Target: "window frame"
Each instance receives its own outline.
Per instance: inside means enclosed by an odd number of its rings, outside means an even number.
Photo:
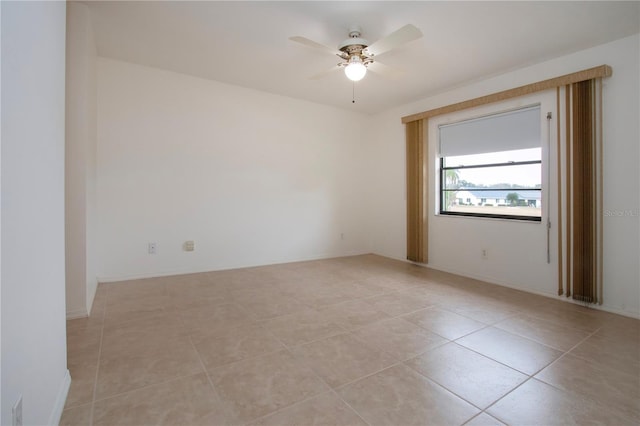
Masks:
[[[533,216],[493,213],[464,212],[445,210],[446,192],[471,191],[510,191],[517,188],[458,188],[454,190],[446,189],[446,171],[451,170],[458,170],[521,166],[540,164],[540,188],[520,188],[524,191],[539,191],[542,203],[544,180],[543,176],[544,170],[544,165],[542,161],[544,151],[542,138],[540,143],[541,154],[539,160],[505,161],[490,163],[484,163],[468,165],[444,166],[447,158],[466,154],[443,155],[442,145],[441,125],[438,125],[438,136],[440,149],[436,152],[436,156],[439,160],[438,175],[438,214],[447,216],[476,217],[494,219],[501,219],[541,223],[543,214],[542,207],[539,216]],[[468,118],[445,125],[473,122],[478,120],[500,118],[507,114],[523,112],[534,108],[541,112],[541,102],[535,102],[528,105],[520,105],[516,107]],[[485,154],[509,152],[510,148],[508,144],[500,150],[486,152]],[[515,145],[514,149],[524,149]]]
[[[451,190],[445,188],[446,182],[446,170],[455,170],[481,168],[496,167],[507,167],[534,164],[540,164],[541,176],[541,188],[524,188],[521,190],[532,191],[539,191],[541,195],[540,200],[542,200],[542,174],[543,170],[542,157],[538,160],[516,161],[504,163],[490,163],[468,166],[454,166],[446,167],[444,163],[446,157],[439,155],[439,170],[440,174],[439,185],[439,214],[449,216],[474,217],[513,220],[533,222],[542,222],[542,210],[540,216],[511,215],[503,214],[482,213],[462,212],[457,212],[444,210],[445,196],[445,192],[456,192],[462,189]],[[473,191],[499,191],[504,190],[497,188],[474,188]],[[504,189],[505,192],[510,189]]]

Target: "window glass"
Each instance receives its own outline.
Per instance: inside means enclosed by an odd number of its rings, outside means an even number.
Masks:
[[[478,153],[478,148],[470,148],[474,153],[467,154],[460,147],[474,147],[472,140],[466,139],[464,143],[457,142],[456,149],[447,149],[446,140],[441,139],[440,176],[440,213],[444,214],[518,219],[540,221],[542,205],[542,152],[538,138],[538,147],[531,147],[531,133],[529,129],[527,146],[523,149],[523,143],[513,143],[515,149]],[[540,115],[531,115],[530,110],[539,111],[538,107],[526,109],[530,120],[536,120],[538,129],[540,125]],[[517,132],[511,130],[508,136],[517,138]],[[464,138],[474,138],[473,134],[467,131]],[[509,113],[498,115],[503,122]],[[508,146],[508,142],[499,143],[500,147]],[[487,117],[488,123],[496,120],[491,117]],[[529,122],[528,129],[536,127]],[[477,127],[478,118],[473,123]],[[456,155],[446,155],[447,151]],[[522,120],[522,114],[518,114],[519,119]],[[485,146],[492,145],[484,142]],[[449,128],[456,125],[448,125]]]

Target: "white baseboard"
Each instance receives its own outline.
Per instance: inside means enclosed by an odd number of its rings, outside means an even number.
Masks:
[[[92,310],[93,304],[97,291],[98,281],[97,283],[97,278],[91,283],[87,283],[87,316],[89,316]]]
[[[585,306],[580,302],[563,296],[559,296],[555,293],[544,292],[524,287],[516,286],[506,282],[502,282],[488,277],[471,274],[463,274],[456,270],[444,267],[439,267],[427,264],[418,263],[414,262],[394,256],[380,253],[372,253],[382,256],[428,268],[486,282],[490,284],[509,288],[565,302]],[[587,307],[592,309],[599,310],[624,316],[636,319],[640,319],[640,313],[633,311],[623,310],[603,304],[603,305],[592,304]]]
[[[53,409],[50,416],[48,424],[53,425],[59,425],[60,421],[64,408],[71,383],[71,378],[69,370],[67,369],[64,376],[61,384],[59,390]]]
[[[88,312],[84,309],[76,309],[78,310],[68,311],[66,314],[66,319],[68,320],[88,317]]]
[[[276,260],[268,262],[253,264],[242,264],[226,266],[210,267],[199,267],[188,269],[180,269],[165,271],[133,274],[113,275],[106,275],[98,276],[98,283],[104,283],[152,278],[189,274],[201,273],[228,270],[257,267],[300,262],[352,256],[370,254],[370,251],[346,251],[344,252],[309,256],[302,258],[292,259]]]

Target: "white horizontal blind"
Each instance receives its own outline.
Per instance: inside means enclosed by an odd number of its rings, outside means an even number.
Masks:
[[[440,155],[444,157],[476,154],[534,148],[541,146],[541,124],[540,105],[517,110],[439,126],[440,150]]]

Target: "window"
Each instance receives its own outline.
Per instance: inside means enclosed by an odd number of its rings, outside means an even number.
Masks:
[[[448,215],[469,216],[541,221],[542,193],[542,154],[540,133],[541,119],[539,106],[535,106],[456,123],[439,126],[440,146],[440,214]]]

